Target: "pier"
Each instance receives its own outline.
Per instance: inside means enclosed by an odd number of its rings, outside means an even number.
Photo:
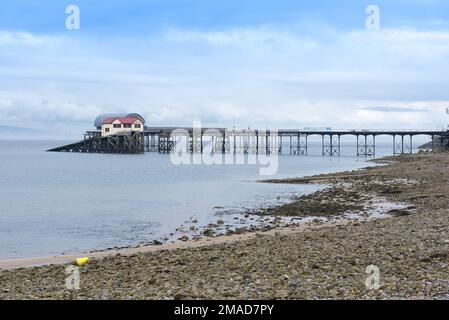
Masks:
[[[326,156],[341,156],[341,137],[346,136],[354,136],[355,155],[360,156],[374,156],[376,152],[376,138],[380,136],[392,136],[392,151],[393,155],[409,154],[413,153],[413,137],[421,135],[429,136],[432,142],[431,150],[435,151],[441,149],[447,148],[449,141],[449,131],[415,130],[410,131],[392,130],[350,130],[336,131],[328,130],[318,131],[291,129],[267,130],[244,129],[206,128],[201,128],[201,134],[195,135],[192,128],[156,127],[149,127],[144,130],[145,140],[145,152],[171,153],[175,150],[177,132],[188,139],[189,151],[193,153],[204,152],[204,144],[212,143],[211,152],[236,154],[240,153],[251,154],[263,153],[267,154],[275,152],[282,154],[296,155],[303,156],[308,155],[309,138],[318,135],[321,139],[321,155]],[[438,139],[439,143],[434,142]],[[284,149],[287,144],[287,150]]]
[[[449,131],[424,131],[378,130],[374,131],[366,130],[314,130],[285,129],[273,130],[241,129],[210,128],[167,127],[145,127],[143,132],[126,132],[102,137],[99,130],[87,131],[82,141],[48,150],[58,152],[118,153],[124,153],[135,154],[147,152],[157,152],[163,154],[168,154],[176,150],[177,143],[184,143],[186,152],[195,153],[201,153],[206,152],[228,154],[271,154],[275,153],[302,156],[309,155],[309,138],[313,136],[321,137],[321,156],[341,156],[341,138],[345,136],[352,136],[354,140],[354,155],[367,157],[376,155],[376,138],[380,136],[392,136],[392,155],[411,154],[413,150],[413,138],[420,135],[426,135],[432,140],[431,147],[432,151],[448,148],[449,140]]]

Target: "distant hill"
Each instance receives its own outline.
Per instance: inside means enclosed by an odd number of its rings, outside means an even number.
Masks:
[[[42,130],[27,128],[11,126],[8,126],[0,125],[0,139],[26,138],[37,137],[45,136],[46,132]]]
[[[441,144],[441,140],[440,137],[436,136],[433,142],[431,141],[420,146],[417,148],[422,150],[431,149],[433,145],[437,148],[440,148]],[[443,140],[443,147],[445,148],[449,148],[449,141],[445,140],[444,142]]]
[[[12,126],[8,126],[0,125],[0,132],[34,132],[39,131],[39,130],[27,128],[18,127]]]

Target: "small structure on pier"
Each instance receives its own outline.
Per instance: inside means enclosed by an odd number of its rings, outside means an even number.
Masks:
[[[107,113],[99,115],[95,118],[94,122],[94,126],[97,130],[101,130],[103,122],[107,119],[110,118],[126,118],[126,117],[139,119],[142,123],[144,126],[145,122],[145,119],[140,114],[136,113]]]
[[[97,117],[94,122],[95,130],[89,130],[84,135],[84,139],[78,142],[48,150],[54,152],[74,152],[97,153],[111,153],[134,154],[142,153],[145,151],[144,140],[145,121],[143,117],[135,112],[128,114],[103,114]]]
[[[102,122],[101,127],[101,136],[104,137],[109,135],[113,135],[118,133],[131,132],[144,132],[144,122],[137,117],[132,117],[128,116],[126,117],[111,117],[107,118]]]

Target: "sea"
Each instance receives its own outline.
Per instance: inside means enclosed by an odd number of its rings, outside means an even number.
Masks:
[[[308,156],[280,155],[276,173],[271,176],[261,176],[259,164],[212,164],[175,164],[169,155],[150,153],[139,155],[66,153],[45,152],[46,150],[64,144],[69,141],[52,141],[0,140],[0,259],[40,257],[138,245],[155,241],[163,242],[176,241],[180,235],[180,230],[193,223],[200,228],[221,220],[227,224],[238,223],[240,217],[248,210],[277,205],[291,201],[294,197],[313,192],[321,186],[259,183],[261,179],[296,177],[362,168],[374,164],[365,162],[371,158],[357,157],[354,144],[343,145],[340,157],[321,156],[320,143],[311,144]],[[393,149],[391,143],[377,145],[377,156],[391,155]]]

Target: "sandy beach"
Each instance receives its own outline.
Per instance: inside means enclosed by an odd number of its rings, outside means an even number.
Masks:
[[[308,224],[293,224],[287,228],[275,223],[271,229],[157,246],[149,246],[88,254],[92,260],[80,269],[80,290],[68,290],[65,286],[65,269],[78,256],[70,256],[0,261],[0,299],[203,299],[207,298],[218,299],[366,299],[444,299],[449,297],[449,158],[447,153],[421,153],[415,155],[381,159],[382,165],[354,171],[308,177],[265,181],[260,183],[326,184],[328,188],[296,199],[290,204],[249,213],[254,215],[318,217]],[[380,289],[368,289],[365,284],[367,277],[366,268],[371,265],[378,267],[380,276]],[[379,202],[402,204],[399,208],[386,206],[386,218],[374,219],[369,214]],[[348,218],[347,212],[358,215],[356,220]]]

